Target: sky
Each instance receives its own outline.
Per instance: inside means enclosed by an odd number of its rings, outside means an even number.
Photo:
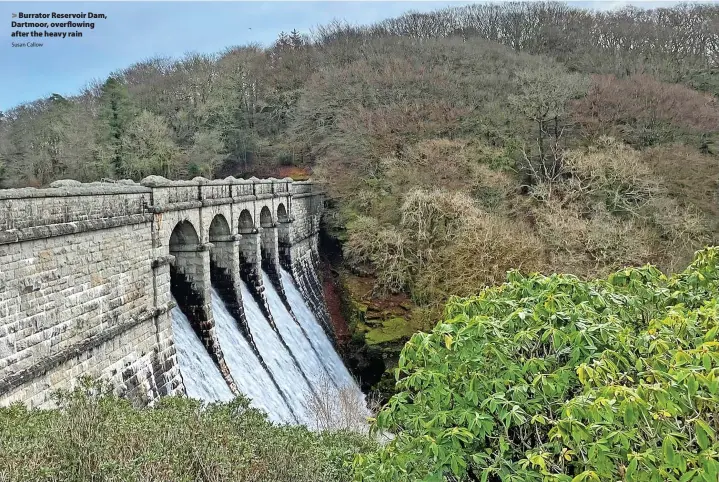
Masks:
[[[228,47],[252,43],[271,44],[281,31],[288,32],[295,29],[303,33],[336,19],[355,24],[368,24],[412,10],[422,12],[471,3],[465,1],[337,2],[212,2],[208,1],[116,2],[16,2],[0,1],[0,18],[4,19],[0,32],[0,112],[20,104],[56,93],[67,96],[78,94],[90,81],[104,79],[113,72],[149,58],[157,56],[177,58],[189,52],[216,53]],[[67,20],[11,18],[14,13],[75,13],[88,11],[105,14],[107,19],[74,19],[75,22],[95,22],[95,29],[82,29],[83,38],[12,38],[12,21],[33,22],[62,22]],[[631,3],[643,6],[670,5],[677,2],[629,2],[625,0],[568,2],[589,8],[613,8]],[[11,44],[42,42],[42,47],[15,47]],[[49,28],[40,30],[73,31],[69,29]]]

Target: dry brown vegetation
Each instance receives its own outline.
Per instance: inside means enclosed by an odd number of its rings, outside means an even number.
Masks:
[[[719,163],[714,155],[704,154],[692,147],[679,144],[648,149],[642,152],[642,160],[647,167],[652,170],[653,174],[662,180],[669,193],[681,204],[690,204],[709,214],[719,215]]]
[[[349,237],[345,249],[349,263],[358,266],[372,266],[377,276],[377,286],[380,291],[408,290],[419,304],[442,300],[451,294],[466,295],[485,285],[501,283],[507,270],[516,267],[524,271],[569,272],[585,275],[602,275],[624,266],[655,262],[668,269],[682,266],[695,250],[711,241],[711,218],[689,199],[679,202],[662,177],[657,175],[642,153],[612,138],[603,137],[589,147],[564,150],[561,175],[552,180],[538,181],[529,186],[529,197],[517,195],[519,183],[511,184],[511,176],[475,160],[473,168],[462,172],[464,183],[449,181],[453,189],[430,189],[424,175],[434,171],[428,167],[415,176],[408,166],[399,169],[403,176],[387,175],[385,182],[401,201],[398,222],[393,222],[395,211],[376,217],[361,215],[348,224]],[[441,145],[453,151],[443,158],[451,171],[458,165],[465,167],[466,156],[458,154],[477,150],[458,148],[459,142],[428,141],[422,144]],[[499,193],[492,209],[483,208],[476,186],[483,184]],[[356,206],[369,212],[376,211],[369,202]],[[366,194],[367,199],[376,200],[377,196]]]
[[[575,103],[575,118],[586,130],[590,137],[601,135],[615,135],[636,146],[648,146],[669,142],[688,134],[698,134],[715,131],[719,125],[719,111],[715,96],[696,91],[684,85],[662,82],[647,75],[634,75],[621,79],[612,75],[595,76],[587,95]]]
[[[308,428],[317,432],[336,431],[346,431],[367,434],[369,429],[368,417],[376,415],[379,407],[375,401],[369,400],[353,386],[336,387],[330,378],[323,376],[313,385],[313,389],[306,392],[305,396],[311,420]]]

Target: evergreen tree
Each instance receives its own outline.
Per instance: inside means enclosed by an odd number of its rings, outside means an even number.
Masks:
[[[295,29],[293,29],[289,35],[289,43],[291,47],[295,49],[298,48],[302,47],[304,45],[304,41],[301,34]]]
[[[116,175],[124,175],[124,159],[121,140],[130,123],[135,116],[135,109],[125,84],[114,77],[110,77],[101,88],[100,105],[100,157],[108,158],[113,166]]]

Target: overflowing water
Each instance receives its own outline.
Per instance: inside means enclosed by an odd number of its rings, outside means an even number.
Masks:
[[[283,392],[288,403],[300,423],[306,424],[310,422],[311,416],[307,402],[307,398],[311,390],[302,373],[285,347],[277,334],[272,328],[255,300],[246,286],[243,282],[241,294],[250,331],[261,355],[271,373]]]
[[[267,274],[262,273],[265,294],[276,328],[276,332],[245,284],[241,282],[241,294],[247,323],[260,359],[250,343],[242,334],[238,323],[231,314],[215,290],[211,289],[211,306],[216,328],[216,336],[231,374],[240,391],[251,400],[252,405],[267,412],[270,420],[281,423],[299,423],[318,428],[364,428],[367,411],[362,393],[335,350],[332,343],[306,303],[290,274],[281,270],[282,284],[294,317],[289,312]],[[172,311],[172,322],[178,361],[188,396],[206,401],[227,401],[233,398],[232,392],[183,313],[175,307]]]
[[[189,321],[183,312],[176,306],[171,312],[172,328],[178,363],[183,379],[187,396],[209,402],[233,400],[234,396],[223,377],[199,338],[191,326]]]
[[[360,397],[363,394],[347,369],[324,330],[306,303],[290,274],[282,268],[281,274],[286,295],[289,303],[296,317],[322,361],[329,375],[337,387],[355,390]]]
[[[242,334],[236,320],[228,311],[214,287],[211,292],[211,302],[213,317],[215,321],[218,340],[223,350],[224,357],[232,376],[240,391],[252,401],[252,405],[267,412],[270,420],[282,423],[292,423],[296,421],[269,374],[267,373],[252,349],[249,343]]]
[[[325,367],[301,328],[291,316],[267,274],[263,270],[262,277],[268,303],[280,335],[294,356],[300,369],[314,387],[329,376]]]

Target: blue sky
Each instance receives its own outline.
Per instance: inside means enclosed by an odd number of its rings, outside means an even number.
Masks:
[[[0,32],[0,112],[18,104],[51,94],[74,95],[89,81],[104,78],[112,72],[153,56],[179,57],[188,52],[216,53],[230,46],[252,43],[271,44],[280,32],[295,29],[306,34],[314,27],[325,24],[335,19],[345,20],[351,23],[364,24],[399,15],[408,10],[429,11],[448,6],[465,4],[470,2],[405,1],[398,2],[164,2],[0,2],[0,18],[4,19]],[[107,15],[107,20],[85,20],[95,22],[95,30],[83,29],[83,38],[47,39],[11,38],[11,13],[53,13],[97,12]],[[582,2],[583,7],[607,8],[627,3],[627,1]],[[42,48],[12,48],[11,43],[30,42],[43,42]]]

